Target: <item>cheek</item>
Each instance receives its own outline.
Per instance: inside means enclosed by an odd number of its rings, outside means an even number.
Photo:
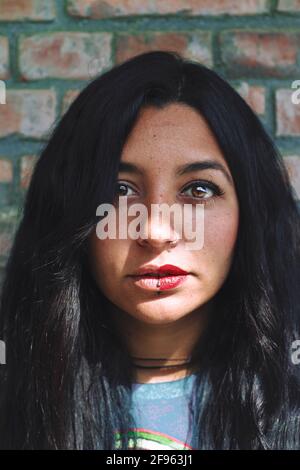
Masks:
[[[213,247],[220,255],[222,252],[225,257],[230,255],[234,247],[237,236],[237,230],[238,226],[237,221],[231,212],[222,214],[223,215],[219,217],[212,217],[205,226],[204,239],[204,243],[209,247]]]
[[[117,280],[116,275],[121,272],[127,258],[128,246],[128,240],[114,240],[112,239],[100,240],[94,237],[92,241],[91,241],[89,253],[90,265],[98,281],[101,281],[101,285],[111,278]]]
[[[224,211],[220,214],[212,214],[207,217],[204,226],[204,245],[202,249],[202,255],[206,260],[208,269],[216,270],[222,278],[226,276],[230,268],[233,256],[238,230],[238,216],[237,212]]]
[[[108,295],[111,290],[113,286],[114,272],[114,260],[117,255],[114,250],[114,245],[111,240],[98,240],[91,243],[89,254],[90,268],[93,276],[99,288],[104,295]]]

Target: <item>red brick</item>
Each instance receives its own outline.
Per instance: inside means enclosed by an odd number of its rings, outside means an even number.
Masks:
[[[190,16],[197,15],[220,15],[224,14],[237,15],[250,15],[268,12],[268,2],[265,0],[220,0],[214,2],[210,0],[146,0],[142,1],[128,0],[121,2],[117,0],[68,0],[68,13],[75,16],[97,19],[132,15],[155,15],[178,14]]]
[[[185,33],[169,32],[165,33],[157,32],[149,32],[151,33],[137,34],[121,34],[116,37],[116,62],[119,63],[124,61],[136,55],[147,51],[156,50],[162,50],[175,51],[181,53],[182,55],[191,59],[196,60],[208,66],[212,66],[213,62],[211,44],[211,35],[209,32]]]
[[[52,77],[56,78],[73,79],[90,79],[89,65],[96,57],[101,61],[102,70],[108,68],[112,65],[111,60],[111,41],[112,35],[108,33],[55,32],[55,33],[38,34],[27,37],[22,37],[20,45],[20,69],[23,80],[32,80]]]
[[[279,0],[277,10],[285,12],[299,12],[300,10],[300,0]]]
[[[25,20],[40,21],[47,21],[55,19],[55,7],[54,0],[0,0],[0,21],[21,21]]]
[[[284,156],[284,162],[289,174],[291,181],[292,184],[296,194],[296,198],[300,201],[300,154],[298,155],[294,155]]]
[[[56,95],[54,89],[46,90],[35,90],[31,89],[23,90],[7,90],[6,104],[1,106],[0,137],[4,137],[16,133],[26,137],[41,138],[46,137],[50,127],[54,122],[56,115]]]
[[[264,75],[271,77],[285,77],[293,74],[300,73],[300,68],[297,62],[297,57],[300,45],[300,34],[293,33],[259,32],[261,33],[236,31],[226,32],[220,34],[222,53],[222,59],[227,73],[232,77],[237,77],[245,74],[249,76]]]
[[[9,47],[8,38],[4,36],[1,36],[0,39],[0,79],[7,79],[9,76]]]
[[[11,161],[7,159],[1,158],[0,161],[0,182],[3,183],[12,182],[13,176],[13,170],[12,163]]]
[[[62,114],[64,114],[67,110],[71,104],[78,95],[80,91],[81,90],[68,90],[65,94],[63,98],[62,107]]]
[[[33,155],[25,155],[21,158],[20,179],[20,184],[21,188],[26,189],[27,189],[30,183],[31,178],[33,170],[37,160],[37,156]]]
[[[265,88],[261,86],[250,85],[246,82],[242,82],[237,86],[235,87],[238,92],[242,97],[245,100],[255,113],[261,115],[265,113]]]
[[[276,133],[277,136],[300,136],[300,103],[295,105],[292,101],[292,94],[296,91],[292,89],[280,89],[276,91],[275,100],[276,98],[276,120],[277,124]]]

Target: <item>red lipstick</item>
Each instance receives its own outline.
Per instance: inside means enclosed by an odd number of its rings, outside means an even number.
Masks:
[[[158,266],[152,265],[148,265],[139,269],[135,274],[136,275],[145,275],[149,274],[158,276],[175,275],[184,275],[188,274],[188,272],[176,266],[169,264],[165,264],[167,265]]]
[[[136,285],[142,288],[149,290],[155,291],[159,290],[161,291],[171,289],[176,287],[182,284],[187,278],[189,273],[186,271],[176,266],[169,264],[167,264],[162,266],[148,265],[138,269],[136,273],[132,276]]]

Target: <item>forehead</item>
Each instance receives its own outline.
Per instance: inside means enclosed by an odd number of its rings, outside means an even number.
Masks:
[[[226,165],[225,159],[214,135],[207,124],[205,120],[198,111],[184,104],[172,103],[161,109],[151,106],[142,109],[133,129],[124,146],[121,157],[121,161],[126,162],[134,162],[144,167],[151,166],[157,162],[161,165],[164,161],[171,165],[198,159],[212,157]]]

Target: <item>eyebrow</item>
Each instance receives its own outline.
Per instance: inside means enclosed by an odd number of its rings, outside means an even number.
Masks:
[[[195,171],[202,171],[208,169],[216,170],[222,172],[225,177],[231,186],[234,184],[230,175],[222,164],[214,160],[204,160],[202,161],[198,161],[178,166],[175,172],[176,176],[181,176],[185,174],[191,173]],[[143,171],[139,167],[134,164],[127,162],[120,162],[119,167],[119,172],[125,172],[135,174],[143,175]]]

